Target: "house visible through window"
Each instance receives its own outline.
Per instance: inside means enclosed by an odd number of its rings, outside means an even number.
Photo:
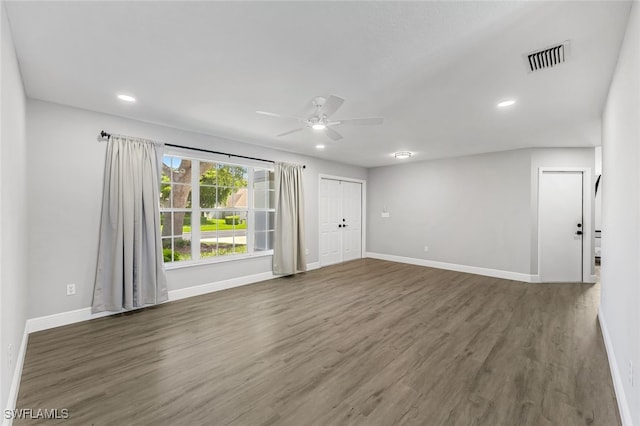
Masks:
[[[273,247],[274,223],[274,175],[272,170],[258,167],[218,162],[205,159],[191,158],[175,155],[164,155],[162,165],[162,178],[160,195],[162,239],[165,263],[182,262],[197,263],[225,256],[238,256],[270,251]]]

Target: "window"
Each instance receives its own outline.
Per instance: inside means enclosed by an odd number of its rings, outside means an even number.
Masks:
[[[165,263],[185,262],[196,263],[226,256],[237,256],[268,252],[273,249],[274,227],[274,174],[272,170],[258,167],[226,163],[177,155],[164,155],[162,165],[162,176],[160,196],[161,228]]]

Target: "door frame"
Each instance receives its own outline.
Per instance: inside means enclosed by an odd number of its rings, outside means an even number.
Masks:
[[[366,251],[366,210],[367,206],[366,201],[366,180],[359,179],[326,174],[319,174],[318,181],[318,203],[320,203],[320,188],[322,179],[326,179],[333,180],[360,183],[361,185],[361,195],[362,199],[361,208],[361,249],[360,258],[364,258]],[[318,262],[321,266],[320,261],[320,209],[318,209],[318,229],[317,242]]]
[[[593,205],[592,200],[592,169],[579,167],[539,167],[538,171],[536,207],[537,247],[537,269],[538,281],[542,283],[541,258],[541,245],[540,206],[540,184],[543,172],[555,172],[582,173],[582,187],[583,191],[582,196],[583,229],[582,260],[582,282],[589,283],[595,283],[595,275],[592,274],[592,266],[594,265],[593,252],[593,229],[592,209]]]

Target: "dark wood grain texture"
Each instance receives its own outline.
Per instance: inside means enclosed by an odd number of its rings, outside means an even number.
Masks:
[[[40,422],[44,424],[95,425],[382,425],[403,424],[452,425],[620,425],[602,336],[597,322],[598,286],[582,284],[526,284],[506,280],[369,259],[362,259],[301,274],[178,301],[123,315],[112,316],[30,335],[17,407],[22,408],[69,408],[69,420]],[[39,422],[15,421],[19,425]]]

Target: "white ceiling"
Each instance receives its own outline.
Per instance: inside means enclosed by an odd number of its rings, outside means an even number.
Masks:
[[[631,3],[607,1],[575,2],[71,2],[6,2],[27,95],[30,97],[368,167],[395,163],[390,154],[401,149],[416,152],[412,161],[525,147],[588,146],[599,145],[601,114],[625,29]],[[276,134],[298,127],[295,121],[257,115],[255,109],[295,115],[306,110],[314,96],[336,94],[347,100],[333,118],[384,116],[383,126],[339,128],[345,139],[335,143],[310,129],[277,139]],[[553,69],[528,74],[522,54],[570,39],[571,49],[567,63]],[[137,96],[138,102],[129,106],[116,99],[115,93],[125,91]],[[502,111],[494,107],[499,100],[512,97],[518,100],[516,106]],[[322,141],[328,148],[319,153],[314,146]]]

